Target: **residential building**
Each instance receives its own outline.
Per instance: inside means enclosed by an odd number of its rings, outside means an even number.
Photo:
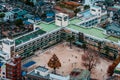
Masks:
[[[21,57],[19,56],[15,56],[13,60],[11,60],[7,61],[6,66],[6,78],[13,80],[21,80]]]
[[[15,48],[15,44],[13,40],[8,39],[4,39],[6,40],[3,40],[2,45],[2,50],[0,50],[0,58],[3,62],[7,62],[5,61],[8,60],[13,56],[14,52],[13,52]]]
[[[0,77],[3,79],[6,79],[6,64],[4,62],[3,65],[1,67],[1,73]]]
[[[6,12],[5,14],[4,21],[13,21],[14,19],[14,14],[11,12]]]
[[[86,10],[82,12],[78,13],[77,12],[77,17],[79,17],[82,21],[78,23],[76,23],[76,25],[81,26],[90,27],[95,25],[101,22],[104,22],[107,18],[107,11],[106,10],[102,10],[101,7],[97,6],[92,6],[91,5],[90,10]]]
[[[106,28],[107,32],[107,34],[118,37],[120,37],[120,24],[113,22],[109,24],[108,24]]]

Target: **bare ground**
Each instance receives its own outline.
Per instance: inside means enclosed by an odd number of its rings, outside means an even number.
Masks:
[[[70,47],[64,43],[63,43],[61,44],[60,44],[56,46],[49,49],[42,53],[39,51],[35,52],[38,53],[37,56],[32,57],[32,60],[35,61],[36,61],[36,65],[39,66],[44,66],[52,70],[52,69],[47,66],[47,64],[49,60],[52,56],[54,54],[56,54],[60,61],[62,66],[58,69],[57,68],[57,73],[63,75],[68,75],[74,68],[87,69],[82,65],[82,61],[81,57],[83,53],[84,55],[84,53],[83,49],[79,48],[75,46],[74,45],[72,49],[68,48]],[[93,71],[91,75],[91,77],[96,79],[99,80],[103,80],[105,79],[107,75],[106,72],[108,67],[112,62],[113,61],[106,60],[102,58],[98,57],[100,58],[100,62]]]

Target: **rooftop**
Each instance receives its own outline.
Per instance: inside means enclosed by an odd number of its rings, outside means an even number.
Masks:
[[[95,37],[102,38],[102,39],[107,37],[104,33],[103,35],[103,30],[97,29],[99,28],[93,28],[95,27],[91,28],[86,28],[79,26],[73,25],[69,25],[68,28],[70,28],[74,30],[76,30],[83,33],[94,36]]]
[[[47,32],[53,31],[55,29],[60,28],[54,24],[56,23],[51,23],[49,24],[41,22],[37,24],[37,26],[41,27],[39,28]]]
[[[27,74],[30,76],[32,76],[40,78],[49,79],[49,75],[45,76],[39,75],[41,74],[37,74],[36,75],[35,70],[34,70],[29,73]]]
[[[71,25],[72,24],[78,23],[82,21],[81,19],[75,18],[77,19],[72,19],[69,21]]]
[[[31,61],[27,62],[27,63],[22,66],[26,68],[27,68],[35,64],[37,62]]]
[[[94,16],[94,15],[91,14],[90,10],[86,10],[86,11],[80,13],[82,16],[83,17],[87,19]]]
[[[118,42],[120,39],[120,38],[118,38],[110,36],[104,34],[105,30],[100,29],[95,27],[89,28],[85,28],[81,26],[76,26],[75,24],[80,22],[82,20],[80,19],[75,18],[75,19],[70,20],[70,23],[67,27],[74,30],[84,33],[88,35],[92,35],[91,36],[103,39],[107,39],[114,42]],[[44,22],[40,22],[34,25],[41,27],[40,28],[40,30],[36,31],[34,31],[26,35],[24,35],[20,37],[15,40],[15,44],[18,45],[22,43],[23,42],[29,41],[29,40],[34,38],[47,32],[50,32],[58,28],[61,28],[57,26],[56,26],[54,22],[53,23],[49,23],[49,24]]]
[[[116,42],[120,41],[120,38],[115,37],[111,36],[110,36],[106,39]]]
[[[49,71],[48,70],[48,69],[44,67],[40,66],[35,69],[43,72]]]
[[[113,30],[119,32],[120,32],[120,25],[116,23],[112,23],[106,26],[108,27],[105,29],[109,30]]]
[[[15,40],[15,44],[18,45],[22,43],[23,42],[29,41],[29,40],[39,36],[40,35],[44,34],[45,33],[47,32],[45,31],[40,29],[40,30],[35,31],[26,35],[24,35],[20,37]]]

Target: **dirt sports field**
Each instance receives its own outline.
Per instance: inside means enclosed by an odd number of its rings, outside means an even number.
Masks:
[[[71,46],[74,48],[70,49],[71,48],[67,45],[64,44],[66,43],[61,43],[63,44],[59,44],[51,48],[50,48],[44,52],[42,53],[39,51],[35,52],[38,54],[36,56],[32,57],[32,60],[35,61],[37,66],[44,66],[50,69],[52,69],[48,67],[47,64],[49,60],[52,56],[54,54],[56,54],[60,61],[62,66],[58,69],[57,68],[57,73],[63,75],[67,75],[74,69],[72,68],[77,68],[84,69],[86,68],[82,65],[82,61],[81,57],[83,53],[84,55],[84,53],[83,49],[79,48],[75,46]],[[106,60],[102,58],[100,58],[100,62],[93,71],[93,74],[92,72],[91,77],[96,79],[99,80],[105,80],[107,75],[106,72],[108,67],[112,62],[108,60]]]

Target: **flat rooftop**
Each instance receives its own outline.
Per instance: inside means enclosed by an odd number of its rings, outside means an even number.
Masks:
[[[91,35],[95,37],[98,37],[102,39],[107,37],[104,33],[103,35],[103,30],[97,29],[99,28],[93,28],[95,27],[91,28],[86,28],[74,25],[70,25],[67,27],[77,31],[87,34]]]
[[[26,35],[24,35],[20,37],[15,40],[15,44],[18,45],[24,42],[29,41],[29,40],[39,36],[40,35],[44,34],[45,33],[47,32],[45,31],[40,29],[40,30],[35,31],[31,33],[29,33]]]
[[[48,69],[42,66],[40,66],[35,69],[43,72],[49,71],[48,70]]]
[[[94,27],[90,28],[83,28],[85,27],[74,25],[77,23],[81,22],[82,20],[77,18],[73,18],[75,19],[72,19],[69,21],[70,23],[67,27],[74,30],[87,34],[95,37],[103,39],[107,39],[111,41],[116,42],[120,41],[120,38],[118,38],[110,36],[104,34],[104,30],[97,28]],[[40,30],[32,32],[33,33],[29,33],[26,35],[24,35],[16,39],[15,40],[15,44],[18,45],[24,42],[29,41],[29,40],[34,38],[47,32],[50,32],[58,28],[61,28],[57,26],[56,26],[54,22],[52,23],[48,23],[50,24],[43,22],[41,22],[35,25],[40,27]]]
[[[31,61],[26,63],[22,66],[26,68],[27,68],[35,64],[37,62]]]
[[[86,18],[87,19],[91,18],[92,17],[96,15],[92,15],[90,11],[91,10],[87,10],[83,12],[78,13],[82,15],[82,17]]]
[[[53,31],[53,30],[58,28],[60,27],[56,26],[54,22],[49,24],[42,22],[38,23],[37,26],[39,26],[41,30],[43,30],[47,32]]]
[[[72,25],[72,24],[68,26],[68,28],[81,32],[87,34],[98,38],[105,39],[115,42],[116,42],[120,41],[120,38],[115,37],[106,35],[104,34],[104,30],[99,30],[101,29],[93,27],[91,28],[85,28],[81,26]]]
[[[106,39],[116,42],[120,41],[120,38],[114,37],[112,36],[108,36],[110,37],[106,37],[108,38]]]
[[[70,24],[74,24],[78,23],[82,21],[81,19],[75,18],[77,19],[72,19],[68,22],[70,22]]]
[[[49,75],[45,76],[40,75],[36,73],[35,72],[34,70],[29,73],[28,74],[28,75],[40,78],[49,79]]]
[[[112,24],[108,24],[106,30],[112,30],[118,32],[120,32],[120,25],[116,23],[110,23]]]

